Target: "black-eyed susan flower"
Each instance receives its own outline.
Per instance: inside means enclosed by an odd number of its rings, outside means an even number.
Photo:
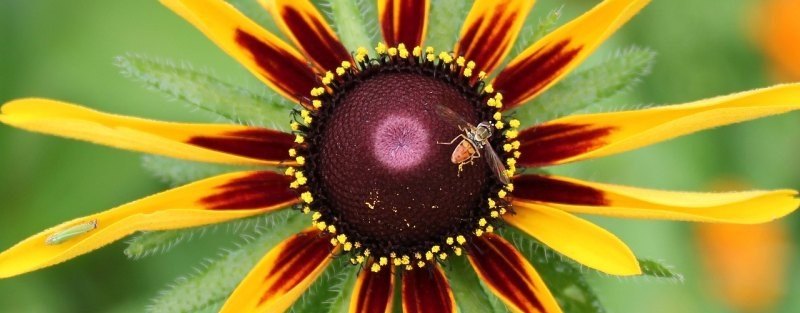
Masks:
[[[528,47],[499,70],[535,1],[476,1],[467,16],[455,47],[428,47],[423,42],[427,30],[429,1],[378,0],[379,24],[385,40],[374,47],[345,47],[310,1],[262,1],[290,43],[259,26],[221,0],[162,0],[275,91],[300,105],[291,115],[291,134],[252,126],[169,123],[112,115],[48,99],[20,99],[3,105],[0,122],[24,129],[94,142],[121,148],[196,161],[253,165],[264,169],[225,174],[182,186],[97,214],[75,219],[36,234],[0,254],[0,277],[10,277],[66,261],[138,231],[174,229],[222,222],[292,207],[309,216],[309,227],[274,247],[241,282],[221,309],[225,312],[279,312],[288,309],[337,256],[363,268],[354,283],[349,308],[350,312],[386,312],[399,305],[406,312],[456,312],[455,298],[441,266],[453,258],[465,257],[488,288],[514,312],[561,312],[559,305],[532,264],[509,242],[494,232],[508,223],[584,266],[613,275],[639,275],[642,269],[630,249],[614,235],[574,214],[746,224],[766,222],[793,212],[800,203],[794,190],[752,191],[716,194],[659,191],[585,181],[524,171],[616,154],[709,128],[800,109],[800,84],[783,85],[682,104],[634,111],[569,116],[525,128],[508,114],[561,80],[650,1],[642,0],[607,0]],[[474,138],[478,124],[489,137],[483,142]],[[490,163],[490,148],[496,152],[499,163]],[[403,303],[393,303],[396,289]]]

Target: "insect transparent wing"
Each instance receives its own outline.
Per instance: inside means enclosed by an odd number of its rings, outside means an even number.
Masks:
[[[494,150],[490,144],[487,141],[484,145],[484,149],[486,157],[487,162],[494,173],[503,184],[510,184],[510,179],[507,174],[506,169],[499,157]]]
[[[468,127],[473,130],[476,127],[467,121],[460,115],[449,108],[441,104],[434,105],[436,113],[446,121],[452,125],[459,128],[464,127]]]

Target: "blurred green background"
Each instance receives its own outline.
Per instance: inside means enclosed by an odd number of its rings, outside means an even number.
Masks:
[[[206,121],[209,117],[188,112],[187,108],[122,77],[112,63],[113,57],[130,52],[190,61],[234,82],[263,88],[239,66],[185,22],[154,1],[126,0],[109,1],[0,0],[0,102],[31,96],[55,98],[111,112],[177,121]],[[653,73],[631,92],[606,102],[608,106],[677,103],[775,84],[772,64],[761,48],[754,14],[765,1],[748,0],[708,1],[682,0],[656,1],[615,36],[596,54],[600,57],[632,44],[653,48],[659,54]],[[166,187],[141,169],[138,154],[0,127],[0,250],[38,231],[71,218],[97,212],[161,190]],[[733,185],[767,188],[800,188],[800,117],[797,113],[704,132],[622,155],[556,169],[558,173],[599,181],[675,190],[708,190]],[[727,279],[707,270],[709,251],[698,243],[699,225],[671,222],[594,219],[620,236],[642,257],[664,260],[686,276],[685,283],[594,277],[595,287],[610,312],[796,312],[800,305],[800,271],[790,265],[797,262],[798,214],[768,227],[767,232],[790,232],[786,243],[780,239],[746,251],[757,254],[774,253],[760,249],[780,249],[779,257],[741,269],[757,273],[776,271],[778,289],[763,309],[745,309],[722,291]],[[0,312],[140,312],[160,289],[216,253],[231,237],[220,233],[183,245],[169,254],[131,262],[122,253],[122,242],[59,266],[0,281]],[[564,23],[597,2],[540,0],[535,10],[540,15],[564,3]],[[738,249],[736,237],[722,246]]]

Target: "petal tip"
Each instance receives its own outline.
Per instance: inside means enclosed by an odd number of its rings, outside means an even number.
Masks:
[[[632,256],[631,262],[632,263],[627,266],[623,268],[620,268],[619,272],[613,273],[608,273],[617,276],[638,276],[643,274],[643,272],[639,263],[638,259],[634,256]]]
[[[774,215],[768,217],[761,220],[754,221],[753,224],[767,223],[784,217],[797,211],[800,207],[800,192],[796,190],[790,189],[782,189],[774,192],[775,196],[778,197],[785,196],[785,201],[776,201],[773,209]]]
[[[610,266],[598,267],[592,267],[599,271],[610,275],[624,277],[634,276],[638,276],[643,274],[641,267],[638,260],[633,252],[628,248],[626,255],[620,255],[621,260],[617,260],[614,265]]]
[[[40,100],[42,99],[28,98],[21,98],[17,99],[14,99],[4,103],[0,106],[0,114],[10,114],[13,109],[20,106],[24,105],[27,102],[31,100]]]
[[[11,100],[0,105],[0,115],[9,115],[13,113],[25,112],[30,111],[38,106],[47,105],[63,105],[64,103],[60,101],[47,98],[31,97],[24,98],[19,98]]]

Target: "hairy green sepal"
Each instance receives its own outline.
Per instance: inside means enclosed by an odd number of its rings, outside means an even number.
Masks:
[[[266,88],[256,91],[234,85],[217,78],[210,71],[197,69],[189,63],[147,57],[135,54],[126,54],[115,59],[115,65],[120,68],[123,75],[141,83],[149,89],[161,92],[173,99],[180,100],[193,108],[201,109],[214,115],[224,122],[232,122],[247,125],[267,127],[280,130],[284,130],[288,124],[287,112],[293,107],[287,100]]]
[[[205,311],[216,312],[239,283],[252,269],[257,262],[273,247],[290,236],[298,232],[308,225],[309,221],[307,216],[291,211],[286,211],[273,214],[267,224],[259,228],[257,233],[235,248],[222,253],[216,260],[203,263],[196,274],[178,279],[169,287],[160,293],[147,308],[147,312],[154,313],[177,313]]]
[[[522,121],[523,125],[530,125],[581,111],[587,111],[593,109],[598,109],[598,104],[607,99],[629,90],[633,87],[645,76],[649,74],[655,60],[656,54],[652,50],[633,46],[618,51],[598,64],[570,75],[541,95],[516,110],[516,117]]]

